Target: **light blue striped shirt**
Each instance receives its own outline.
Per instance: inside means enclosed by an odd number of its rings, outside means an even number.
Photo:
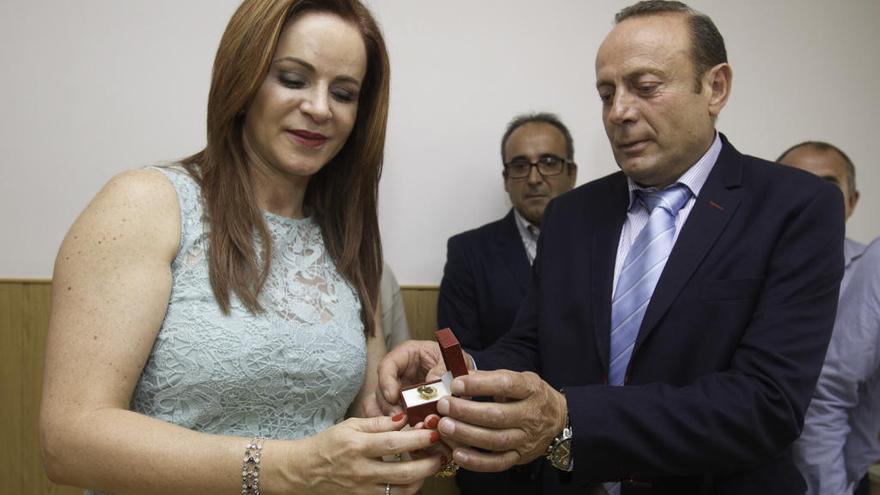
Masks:
[[[833,333],[820,376],[806,415],[802,435],[794,444],[793,457],[807,484],[807,495],[850,494],[866,472],[869,465],[880,460],[880,323],[880,238],[867,247],[847,239],[845,245],[846,270],[840,291],[839,302]]]
[[[686,220],[707,178],[714,166],[720,153],[722,146],[720,136],[716,133],[714,142],[703,156],[680,177],[676,183],[682,184],[690,189],[692,195],[679,212],[676,218],[676,230],[674,236],[676,242],[682,226]],[[623,226],[619,242],[613,280],[613,290],[616,287],[622,265],[636,238],[648,222],[651,213],[639,202],[634,200],[634,191],[639,189],[652,190],[652,188],[644,188],[635,183],[632,179],[628,177],[629,199],[629,204],[626,221]]]

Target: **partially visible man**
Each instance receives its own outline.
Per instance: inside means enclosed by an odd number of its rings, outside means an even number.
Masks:
[[[795,459],[807,482],[809,495],[833,495],[854,493],[867,495],[869,491],[866,473],[871,464],[880,461],[880,356],[880,240],[875,240],[865,250],[847,284],[842,290],[833,334],[819,380],[806,416],[803,434],[795,445]]]
[[[411,338],[399,284],[393,272],[387,263],[383,263],[383,270],[380,282],[381,317],[386,347],[388,352],[401,343]]]
[[[546,455],[549,465],[542,478],[545,493],[589,493],[600,480],[610,493],[768,495],[803,494],[805,484],[790,455],[820,370],[832,330],[843,266],[844,210],[839,191],[818,178],[738,152],[714,125],[730,94],[732,75],[722,37],[711,19],[676,1],[645,1],[622,10],[596,56],[597,89],[602,102],[602,119],[620,172],[593,181],[555,199],[546,210],[528,294],[510,332],[486,350],[472,353],[481,371],[452,380],[455,396],[438,400],[440,437],[458,444],[452,458],[467,469],[486,471],[499,470]],[[400,384],[421,378],[418,373],[441,361],[437,344],[409,341],[388,354],[379,366],[381,399],[395,403]],[[471,401],[467,396],[494,396],[497,402]]]
[[[832,338],[818,384],[806,415],[803,433],[795,444],[794,459],[806,481],[808,495],[854,493],[867,495],[867,467],[880,458],[877,435],[880,431],[880,384],[878,380],[880,352],[880,265],[877,260],[856,263],[865,254],[866,246],[847,238],[844,247],[845,272],[840,291],[839,305]],[[789,148],[776,160],[780,163],[804,170],[829,181],[840,189],[844,199],[846,219],[850,217],[859,199],[854,164],[840,148],[826,142],[808,141]],[[854,287],[848,288],[855,272],[865,272]],[[874,250],[880,251],[880,243],[875,243]]]
[[[844,199],[845,215],[846,221],[851,216],[858,202],[860,194],[856,186],[856,173],[854,165],[848,156],[839,148],[829,143],[818,141],[805,141],[791,147],[781,154],[777,162],[809,172],[830,182],[840,189]],[[861,256],[865,249],[865,245],[846,237],[844,244],[844,253],[845,271],[843,280],[841,284],[841,294],[852,273],[853,262]]]
[[[528,288],[530,267],[534,258],[544,210],[551,199],[573,188],[577,172],[572,135],[558,117],[548,112],[516,116],[508,125],[501,140],[502,175],[505,189],[513,206],[504,218],[451,237],[447,246],[447,259],[438,299],[438,328],[451,327],[464,348],[481,351],[509,331]],[[488,493],[531,494],[536,490],[535,465],[518,466],[500,474],[476,473],[465,470],[459,472],[457,483],[463,495]]]

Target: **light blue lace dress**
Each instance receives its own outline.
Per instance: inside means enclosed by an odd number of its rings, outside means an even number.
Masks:
[[[253,316],[233,295],[230,315],[223,315],[216,302],[209,282],[206,255],[208,245],[207,226],[203,221],[203,207],[199,187],[182,168],[156,168],[172,182],[179,198],[181,215],[180,248],[172,265],[173,285],[166,315],[150,355],[133,394],[131,410],[197,431],[251,438],[258,435],[274,439],[295,439],[315,434],[341,421],[363,382],[366,365],[366,344],[357,293],[336,269],[325,249],[319,226],[312,218],[297,220],[264,213],[274,246],[269,276],[259,299],[266,312]]]

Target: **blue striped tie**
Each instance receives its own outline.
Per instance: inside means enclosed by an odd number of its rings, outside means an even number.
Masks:
[[[609,370],[609,385],[622,385],[641,323],[655,287],[659,279],[672,248],[675,235],[675,220],[678,212],[690,197],[691,191],[681,183],[663,190],[655,191],[635,190],[636,198],[650,213],[650,217],[646,225],[636,238],[622,266],[612,301],[611,334],[611,346]]]

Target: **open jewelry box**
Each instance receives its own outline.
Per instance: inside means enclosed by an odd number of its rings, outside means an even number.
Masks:
[[[453,378],[468,374],[462,349],[458,340],[449,328],[435,331],[435,335],[445,364],[448,371],[438,380],[413,385],[402,389],[400,393],[401,403],[405,409],[409,425],[413,426],[422,421],[430,414],[437,414],[437,402],[440,398],[451,395],[451,382]]]

